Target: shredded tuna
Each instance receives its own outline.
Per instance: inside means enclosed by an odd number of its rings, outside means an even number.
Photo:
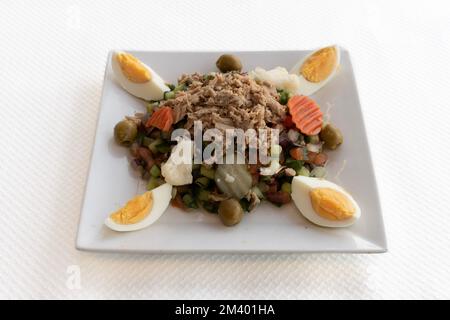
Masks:
[[[174,124],[186,118],[185,129],[192,129],[195,120],[201,120],[204,129],[215,128],[223,129],[227,128],[256,129],[273,127],[283,121],[286,114],[287,108],[279,103],[276,88],[267,82],[259,83],[252,79],[245,73],[229,72],[231,73],[217,73],[205,76],[197,73],[181,76],[178,82],[188,84],[187,91],[179,92],[175,98],[164,102],[161,106],[168,106],[172,108],[173,112]]]

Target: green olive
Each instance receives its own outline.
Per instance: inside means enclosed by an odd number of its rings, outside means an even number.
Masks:
[[[221,220],[224,225],[228,226],[232,226],[238,224],[242,219],[244,213],[242,208],[238,200],[232,198],[225,200],[221,201],[218,209],[218,213]]]
[[[136,138],[137,134],[137,126],[135,122],[127,119],[128,120],[123,120],[116,124],[114,128],[114,136],[117,143],[123,146],[130,146]]]
[[[233,55],[227,54],[223,54],[225,55],[220,56],[216,63],[217,68],[223,73],[231,71],[239,71],[239,73],[242,69],[242,64],[239,58]]]
[[[337,148],[343,141],[343,136],[340,130],[334,126],[330,124],[328,124],[321,130],[320,134],[320,138],[324,143],[325,147],[333,150]]]

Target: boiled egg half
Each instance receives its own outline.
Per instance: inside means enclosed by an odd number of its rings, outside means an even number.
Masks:
[[[334,77],[338,69],[340,62],[340,50],[338,46],[329,46],[313,52],[297,62],[291,70],[290,73],[298,76],[300,81],[298,88],[296,93],[302,95],[310,96],[311,95],[320,89]]]
[[[129,53],[121,52],[113,52],[111,58],[112,69],[116,79],[123,88],[131,94],[139,98],[146,100],[161,100],[164,96],[164,92],[171,90],[165,83],[163,79],[151,68]]]
[[[329,181],[322,179],[303,176],[297,176],[293,178],[291,196],[295,204],[304,217],[313,223],[320,226],[327,227],[346,227],[351,225],[357,221],[361,215],[361,210],[357,203],[350,194],[341,187]]]
[[[144,193],[133,198],[126,203],[126,205],[108,216],[105,221],[105,225],[113,230],[122,232],[139,230],[149,226],[158,220],[168,207],[172,196],[172,186],[166,183],[150,191]]]

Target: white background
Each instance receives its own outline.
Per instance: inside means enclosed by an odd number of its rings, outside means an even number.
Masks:
[[[167,0],[163,1],[1,1],[0,9],[0,298],[305,298],[450,298],[450,177],[448,144],[450,136],[450,9],[444,1],[220,1]],[[352,56],[385,218],[389,252],[381,255],[224,255],[220,254],[168,255],[97,254],[75,251],[74,244],[83,192],[93,142],[107,52],[112,48],[155,50],[247,50],[308,49],[336,42],[348,49]],[[78,290],[68,279],[74,265],[80,267],[81,286]]]

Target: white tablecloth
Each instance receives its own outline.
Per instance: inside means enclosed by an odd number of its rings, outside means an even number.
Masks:
[[[0,298],[365,298],[450,298],[450,210],[446,203],[450,198],[450,170],[447,144],[450,139],[450,10],[446,1],[216,1],[72,1],[2,1],[0,5],[0,231]],[[163,255],[104,254],[78,252],[73,248],[96,124],[107,52],[112,48],[155,50],[248,50],[307,49],[337,42],[351,51],[376,172],[387,232],[389,252],[381,255],[298,254],[270,255],[207,254]]]

